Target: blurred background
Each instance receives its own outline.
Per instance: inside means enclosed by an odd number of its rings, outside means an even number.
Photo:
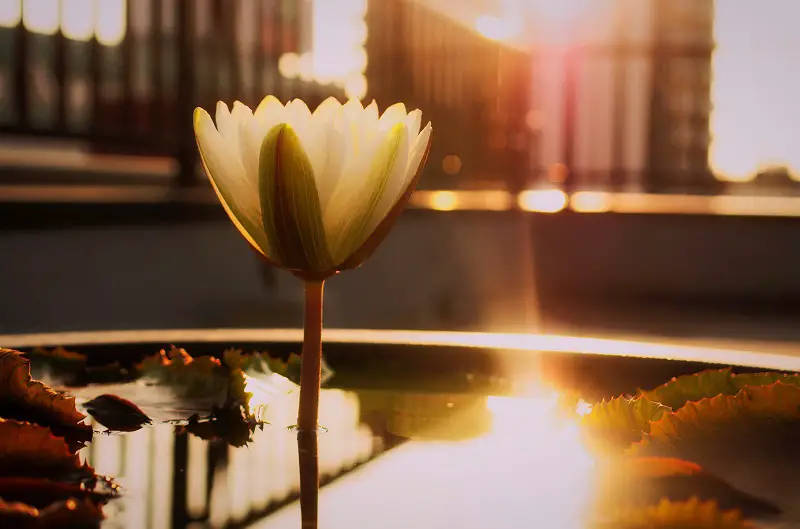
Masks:
[[[793,340],[799,337],[800,295],[800,148],[800,77],[794,71],[800,39],[795,26],[800,6],[792,0],[756,4],[748,0],[185,0],[0,0],[0,333],[143,328],[296,327],[301,324],[302,288],[290,275],[263,267],[226,218],[199,166],[191,120],[193,108],[237,99],[253,107],[267,92],[285,100],[300,96],[312,106],[331,95],[376,100],[382,108],[401,100],[435,124],[433,145],[419,190],[389,239],[360,271],[333,278],[326,286],[328,327],[568,332]]]

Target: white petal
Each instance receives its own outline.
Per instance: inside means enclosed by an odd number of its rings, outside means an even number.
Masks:
[[[408,128],[409,152],[412,150],[420,130],[422,114],[420,110],[416,109],[409,113],[406,119],[406,124]]]
[[[300,99],[295,99],[286,106],[288,113],[287,118],[290,120],[290,124],[294,127],[301,125],[306,125],[310,124],[311,118],[311,113],[305,102]]]
[[[356,98],[351,98],[342,106],[347,114],[353,113],[359,113],[364,110],[360,100]]]
[[[258,160],[260,149],[260,141],[255,138],[251,130],[254,123],[253,114],[250,108],[238,101],[235,101],[233,107],[231,117],[237,128],[237,139],[238,143],[235,147],[238,151],[243,166],[245,170],[245,176],[249,179],[257,182],[258,166]],[[254,149],[253,145],[254,141],[258,142],[259,146]]]
[[[379,126],[384,129],[390,129],[395,125],[406,120],[407,114],[405,105],[402,103],[396,103],[387,108],[386,110],[380,118],[380,122]]]
[[[366,108],[365,106],[364,113],[362,119],[367,121],[371,120],[377,122],[379,117],[379,113],[378,106],[374,99]]]
[[[360,149],[363,142],[361,128],[362,130],[361,122],[364,111],[359,100],[355,99],[350,99],[343,107],[342,117],[340,124],[344,138],[345,165],[351,164],[358,158]]]
[[[265,137],[269,130],[280,123],[285,122],[285,109],[278,99],[272,96],[267,96],[257,108],[254,114],[254,122],[259,136]]]
[[[309,137],[308,137],[311,126],[311,114],[306,104],[302,100],[296,99],[286,106],[285,120],[295,131],[300,138],[304,148],[308,148]]]
[[[284,108],[279,99],[272,95],[267,95],[259,104],[254,113],[255,117],[260,120],[273,113],[278,112]]]
[[[347,258],[371,233],[371,225],[378,225],[372,219],[385,216],[382,210],[387,186],[393,187],[403,180],[407,163],[407,145],[405,124],[401,123],[401,130],[382,131],[370,138],[369,155],[360,156],[353,162],[345,167],[324,213],[324,222],[329,245],[335,261],[340,262]],[[388,156],[386,149],[394,145],[399,140],[393,159],[376,160],[375,156]],[[388,161],[391,165],[375,165]],[[375,198],[376,191],[381,193]],[[399,138],[393,134],[399,134]]]
[[[402,124],[401,143],[398,148],[395,160],[387,179],[383,194],[374,210],[372,218],[368,221],[364,240],[373,232],[378,225],[389,212],[405,189],[404,185],[406,177],[409,159],[410,148],[407,138],[408,133],[406,125]],[[359,246],[364,241],[360,241]]]
[[[226,211],[235,225],[250,243],[269,257],[267,242],[263,229],[260,202],[256,184],[249,178],[236,152],[228,148],[228,143],[222,136],[205,110],[199,109],[195,114],[194,124],[199,150],[210,181]]]
[[[342,105],[339,100],[332,96],[330,96],[323,101],[313,112],[313,116],[328,116],[333,113],[341,111]]]
[[[319,173],[315,173],[316,181],[323,215],[323,219],[332,195],[341,177],[346,159],[345,144],[345,138],[341,129],[333,125],[325,128],[319,141],[323,152],[324,162]]]
[[[233,143],[238,132],[230,112],[226,103],[219,101],[216,108],[216,117],[215,115],[216,126],[220,134],[225,141]]]
[[[299,138],[300,142],[310,161],[315,174],[322,169],[324,162],[324,152],[319,141],[321,130],[314,126],[314,118],[304,101],[296,99],[287,105],[286,109],[285,120],[293,129]]]
[[[332,229],[342,224],[342,219],[352,214],[353,204],[358,201],[359,196],[363,196],[363,186],[372,163],[372,157],[380,144],[388,139],[388,131],[383,131],[370,138],[369,144],[361,147],[359,154],[354,156],[352,152],[347,152],[336,184],[326,204],[324,212],[324,223],[327,229]],[[352,135],[345,132],[343,140],[344,144],[353,141]]]
[[[416,140],[409,156],[408,164],[403,184],[400,192],[395,199],[395,201],[400,197],[416,174],[418,170],[429,144],[432,127],[430,121],[419,135]]]
[[[358,129],[359,133],[359,144],[364,144],[370,141],[370,137],[375,135],[378,130],[379,119],[377,103],[373,100],[364,110],[360,117]]]

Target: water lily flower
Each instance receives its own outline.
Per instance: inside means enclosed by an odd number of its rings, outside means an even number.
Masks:
[[[285,105],[273,96],[266,96],[254,112],[242,103],[235,102],[231,111],[222,101],[216,107],[216,125],[206,110],[197,108],[194,115],[194,129],[204,168],[219,198],[233,222],[248,242],[272,264],[285,269],[306,280],[322,280],[340,271],[357,267],[372,253],[389,232],[417,184],[429,147],[432,129],[430,122],[421,130],[421,111],[407,112],[403,103],[393,104],[380,115],[375,101],[365,108],[356,98],[342,104],[334,98],[327,99],[312,112],[303,101],[296,99]]]

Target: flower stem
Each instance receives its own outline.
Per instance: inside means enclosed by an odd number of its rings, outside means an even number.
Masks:
[[[306,281],[305,285],[304,336],[301,364],[300,393],[298,416],[298,450],[300,471],[301,515],[303,529],[317,529],[319,479],[317,434],[320,386],[321,378],[321,341],[323,294],[324,281]]]
[[[304,334],[302,352],[299,408],[298,417],[298,430],[303,431],[317,431],[321,370],[321,335],[322,327],[323,281],[307,281],[305,285]]]

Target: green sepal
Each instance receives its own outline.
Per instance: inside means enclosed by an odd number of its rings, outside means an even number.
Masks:
[[[283,123],[272,128],[262,142],[259,160],[259,189],[264,227],[270,247],[278,257],[280,264],[289,270],[308,273],[322,272],[332,268],[333,262],[326,240],[319,196],[312,166],[296,132],[287,124]]]

